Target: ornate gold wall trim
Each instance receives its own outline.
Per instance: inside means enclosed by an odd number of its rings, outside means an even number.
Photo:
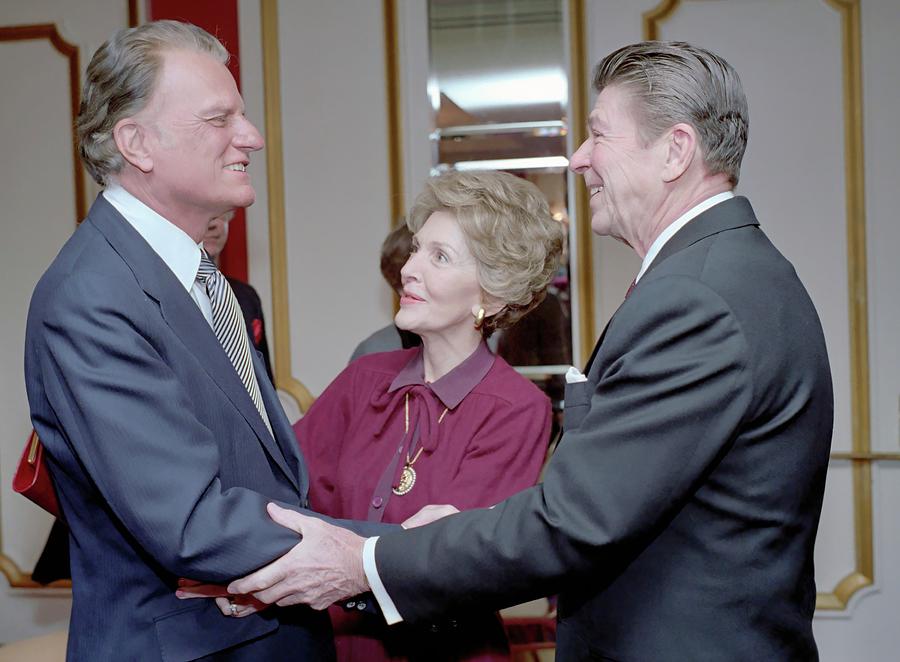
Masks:
[[[399,67],[399,46],[397,34],[397,13],[395,0],[383,0],[383,18],[387,119],[388,145],[388,158],[390,213],[390,227],[394,229],[405,213],[403,154],[402,112],[401,108],[402,98]]]
[[[588,192],[586,186],[576,184],[575,203],[576,220],[575,237],[578,258],[577,271],[573,279],[578,285],[579,327],[582,364],[590,355],[596,341],[593,282],[593,248]],[[571,120],[569,129],[572,133],[573,146],[577,148],[586,138],[588,95],[587,55],[585,30],[586,16],[584,0],[569,0],[570,79],[569,84],[569,93],[571,101]]]
[[[383,20],[388,142],[388,163],[390,212],[389,227],[394,230],[406,214],[404,193],[403,144],[402,117],[401,104],[402,98],[399,61],[400,57],[397,30],[398,20],[397,15],[396,0],[383,0]],[[393,291],[392,297],[394,315],[399,309],[399,296]]]
[[[844,610],[854,593],[874,582],[871,464],[875,460],[895,459],[892,454],[871,453],[870,425],[866,242],[864,182],[860,8],[859,0],[823,0],[826,4],[837,11],[841,16],[844,120],[845,179],[850,343],[852,453],[832,453],[831,458],[853,460],[852,475],[854,507],[854,540],[856,567],[829,593],[818,593],[816,608],[828,610]],[[655,8],[643,14],[644,39],[659,39],[659,26],[681,5],[680,0],[662,0]]]
[[[69,76],[69,89],[72,143],[75,222],[77,223],[86,216],[87,210],[86,206],[84,173],[79,156],[74,128],[80,105],[80,63],[79,48],[63,39],[54,23],[38,24],[0,27],[0,42],[47,39],[56,50],[68,60]]]
[[[86,215],[86,207],[84,174],[78,152],[74,126],[80,103],[80,63],[79,48],[63,39],[54,23],[25,25],[0,27],[0,42],[5,42],[47,39],[55,49],[68,60],[70,105],[74,192],[74,226]],[[45,588],[32,580],[30,574],[25,572],[10,558],[0,552],[0,570],[6,577],[11,587],[18,588]],[[48,586],[55,588],[72,586],[69,581],[58,581]]]
[[[23,571],[14,561],[4,554],[0,554],[0,570],[6,577],[11,588],[48,589],[71,588],[71,580],[58,580],[46,585],[40,584],[31,579],[31,574]]]
[[[654,8],[642,14],[644,40],[658,40],[659,26],[673,14],[680,4],[680,0],[661,0],[661,2]]]
[[[852,452],[863,456],[871,452],[868,336],[866,232],[865,221],[863,131],[862,107],[863,103],[861,49],[860,0],[824,0],[841,15],[845,137],[845,159],[850,343]],[[872,515],[871,460],[853,462],[853,473],[856,570],[839,583],[833,593],[843,603],[839,606],[822,608],[843,609],[856,591],[874,582],[873,526]]]
[[[265,124],[269,226],[270,269],[272,292],[272,321],[274,352],[274,370],[276,386],[293,397],[303,412],[307,411],[314,399],[308,388],[292,376],[286,240],[281,105],[280,60],[277,0],[261,0],[261,40],[263,61]]]
[[[830,457],[831,460],[843,460],[867,462],[894,461],[900,461],[900,453],[892,452],[833,452]]]

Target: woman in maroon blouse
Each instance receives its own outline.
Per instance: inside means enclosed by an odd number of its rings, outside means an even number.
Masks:
[[[402,272],[403,292],[395,324],[422,337],[422,347],[364,356],[352,363],[335,379],[294,427],[312,478],[309,496],[312,509],[339,518],[401,523],[428,504],[451,504],[459,509],[488,507],[535,483],[547,449],[551,408],[545,395],[487,348],[485,340],[494,330],[510,326],[540,302],[560,260],[564,234],[562,226],[552,220],[545,199],[533,185],[509,174],[494,172],[456,172],[431,179],[411,210],[408,225],[414,234],[413,251]],[[332,607],[338,660],[508,660],[508,645],[496,614],[481,614],[452,621],[428,630],[406,626],[387,628],[381,619]]]

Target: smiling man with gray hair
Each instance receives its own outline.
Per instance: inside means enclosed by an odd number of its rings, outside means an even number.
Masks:
[[[280,609],[238,620],[224,618],[211,601],[180,602],[175,595],[181,577],[222,583],[282,556],[298,542],[297,534],[271,522],[264,512],[269,500],[297,509],[307,507],[308,476],[292,430],[257,353],[251,349],[234,293],[200,245],[211,219],[254,202],[255,194],[248,170],[252,153],[264,147],[261,135],[244,114],[244,104],[226,65],[228,54],[216,38],[193,25],[163,20],[118,32],[98,49],[88,67],[77,128],[83,162],[104,190],[37,285],[29,308],[24,373],[33,423],[43,443],[64,518],[70,528],[73,601],[68,642],[69,660],[330,660],[335,656],[328,616],[304,607]],[[244,605],[235,600],[229,611],[239,614]]]

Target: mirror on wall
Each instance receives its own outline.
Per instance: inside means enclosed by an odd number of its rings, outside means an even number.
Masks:
[[[563,0],[428,0],[430,64],[428,90],[435,119],[431,141],[434,174],[453,169],[492,169],[508,171],[533,183],[547,196],[553,218],[569,227],[568,124],[567,112],[569,102]],[[492,338],[493,349],[547,392],[557,409],[562,402],[565,370],[572,364],[572,282],[568,257],[555,277],[544,302],[512,328],[497,332]]]

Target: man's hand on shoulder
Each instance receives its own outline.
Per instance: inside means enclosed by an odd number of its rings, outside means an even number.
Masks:
[[[322,521],[269,503],[267,509],[273,521],[300,534],[303,539],[285,555],[246,577],[234,581],[227,587],[230,594],[249,594],[264,603],[286,606],[302,603],[321,610],[342,599],[366,592],[369,588],[363,567],[363,538],[345,529],[333,526]]]

